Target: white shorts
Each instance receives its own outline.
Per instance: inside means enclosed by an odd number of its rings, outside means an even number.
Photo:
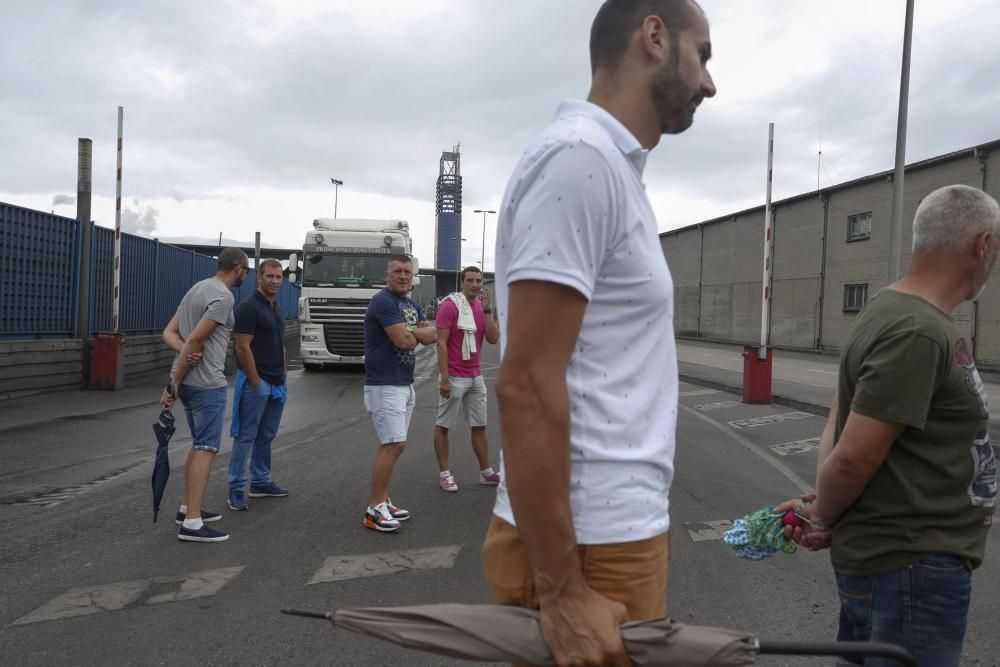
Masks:
[[[415,392],[412,385],[401,386],[385,385],[374,386],[364,385],[364,405],[372,418],[380,445],[406,442],[407,434],[415,403]]]
[[[483,375],[470,378],[462,377],[450,377],[451,393],[449,398],[440,397],[436,424],[446,429],[452,429],[456,424],[460,408],[464,411],[467,421],[471,427],[485,427],[487,423],[487,391]]]

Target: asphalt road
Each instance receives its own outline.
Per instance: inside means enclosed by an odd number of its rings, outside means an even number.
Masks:
[[[219,525],[233,536],[221,545],[180,543],[170,518],[181,488],[181,463],[191,440],[182,424],[172,444],[173,471],[161,522],[151,524],[149,479],[155,387],[126,406],[68,417],[0,424],[0,665],[437,665],[470,664],[409,651],[312,621],[280,615],[283,606],[316,609],[443,602],[489,602],[479,555],[493,500],[493,489],[474,484],[476,468],[467,433],[457,430],[452,439],[452,469],[461,488],[455,495],[439,490],[431,436],[436,407],[433,358],[425,354],[418,365],[417,405],[408,446],[390,488],[394,501],[414,514],[397,534],[378,534],[361,528],[375,437],[361,401],[362,376],[358,371],[290,372],[288,404],[274,452],[275,480],[292,491],[286,499],[251,499],[251,510],[237,514],[224,509],[228,437],[213,474],[206,506],[225,514]],[[835,635],[836,593],[826,554],[801,552],[758,562],[739,561],[721,540],[726,522],[793,495],[813,482],[814,446],[822,426],[821,418],[782,407],[742,405],[734,395],[686,384],[682,386],[676,478],[671,494],[672,546],[669,610],[678,621],[747,629],[766,639],[830,640]],[[994,530],[986,563],[976,574],[965,665],[996,665],[1000,648],[991,613],[1000,594],[997,535]],[[760,657],[759,665],[831,664],[829,660]],[[495,401],[491,401],[489,436],[494,459],[499,445]],[[484,372],[492,391],[496,374],[495,350],[490,347]],[[24,415],[42,403],[23,399]],[[75,412],[64,405],[55,415]]]

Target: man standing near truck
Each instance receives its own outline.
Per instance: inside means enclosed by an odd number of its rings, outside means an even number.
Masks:
[[[282,266],[276,259],[266,259],[260,263],[257,274],[257,289],[236,308],[234,329],[238,370],[234,390],[232,427],[233,448],[228,471],[228,507],[234,511],[246,510],[247,460],[249,455],[252,474],[249,491],[250,498],[288,496],[288,491],[275,483],[271,475],[271,444],[278,430],[286,398],[286,358],[284,346],[284,315],[275,298],[282,283]]]
[[[414,383],[415,351],[418,344],[432,345],[436,342],[437,332],[433,325],[425,321],[419,306],[408,297],[413,277],[413,261],[407,255],[392,255],[385,274],[387,286],[372,298],[366,312],[364,324],[366,376],[364,390],[365,407],[372,417],[380,447],[374,458],[371,482],[370,501],[364,517],[364,527],[382,532],[399,530],[400,522],[409,518],[409,512],[393,505],[388,494],[389,483],[395,464],[405,447],[408,429],[415,401]]]

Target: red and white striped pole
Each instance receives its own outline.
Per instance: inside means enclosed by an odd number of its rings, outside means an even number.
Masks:
[[[771,286],[771,280],[773,268],[773,215],[771,199],[772,193],[772,179],[774,128],[774,124],[769,122],[768,154],[766,188],[764,262],[762,285],[762,311],[760,345],[758,352],[758,359],[766,359],[769,333]]]
[[[122,177],[123,124],[123,106],[117,106],[117,159],[116,192],[115,232],[114,251],[114,276],[113,281],[114,289],[113,300],[112,329],[115,334],[119,332],[121,269],[121,211]]]

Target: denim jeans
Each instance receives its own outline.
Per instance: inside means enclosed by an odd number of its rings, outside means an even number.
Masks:
[[[228,471],[229,491],[245,490],[247,481],[247,458],[249,453],[252,472],[251,486],[263,486],[271,483],[271,446],[278,429],[284,407],[284,403],[271,397],[272,385],[262,378],[255,389],[246,383],[239,399],[239,436],[234,439],[232,453]]]
[[[194,449],[219,453],[223,429],[227,390],[225,386],[217,388],[200,388],[182,384],[178,392],[192,436]]]
[[[934,553],[904,569],[871,576],[855,576],[836,573],[841,607],[838,640],[887,642],[901,646],[915,656],[921,665],[948,667],[959,665],[966,628],[971,592],[971,573],[960,557]],[[896,665],[895,661],[870,658],[863,663],[867,667]],[[841,658],[840,665],[862,664]]]

